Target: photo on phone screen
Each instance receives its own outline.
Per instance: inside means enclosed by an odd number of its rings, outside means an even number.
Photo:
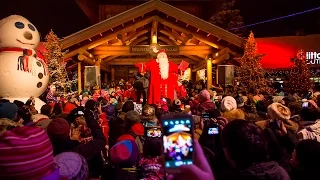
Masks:
[[[162,136],[162,132],[160,127],[148,127],[145,129],[146,135],[146,137],[151,138],[158,138]]]
[[[215,135],[219,134],[219,128],[217,127],[212,127],[208,129],[208,135]]]
[[[193,153],[194,149],[193,144],[193,124],[191,119],[185,118],[184,119],[166,120],[162,120],[163,130],[163,144],[165,159],[165,168],[174,168],[183,165],[188,165],[193,164]]]

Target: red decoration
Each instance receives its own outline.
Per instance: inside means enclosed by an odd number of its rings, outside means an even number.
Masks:
[[[47,51],[43,42],[40,42],[37,48],[36,49],[36,53],[37,57],[38,57],[44,61],[46,63],[47,63],[47,59],[46,59],[44,54],[48,52]]]
[[[180,64],[178,68],[179,69],[183,72],[188,69],[189,65],[189,63],[183,60]]]

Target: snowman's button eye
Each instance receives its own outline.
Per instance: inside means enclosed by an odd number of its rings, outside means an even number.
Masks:
[[[35,31],[35,27],[33,25],[29,24],[28,23],[28,27],[33,31]]]
[[[41,88],[42,86],[42,82],[38,82],[37,84],[37,88]]]
[[[42,66],[40,62],[38,60],[36,63],[40,68]]]
[[[18,29],[22,29],[26,26],[21,22],[16,22],[15,25]]]

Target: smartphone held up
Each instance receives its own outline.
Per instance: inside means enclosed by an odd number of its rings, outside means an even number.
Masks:
[[[164,158],[165,156],[164,166],[167,172],[172,173],[178,172],[177,167],[184,165],[189,165],[193,164],[193,158],[194,148],[193,135],[194,127],[193,123],[192,116],[182,114],[177,114],[175,115],[169,115],[162,117],[163,148]]]

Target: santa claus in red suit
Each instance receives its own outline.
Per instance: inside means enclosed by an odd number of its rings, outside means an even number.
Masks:
[[[153,59],[149,62],[144,64],[140,63],[135,65],[139,68],[139,72],[143,74],[144,73],[148,71],[150,73],[148,93],[147,103],[150,104],[159,104],[161,98],[169,98],[173,100],[174,100],[175,90],[177,84],[178,78],[178,66],[175,64],[169,61],[165,50],[161,50],[157,52],[157,59]]]
[[[182,98],[186,98],[187,94],[187,91],[185,87],[180,80],[179,82],[178,80],[178,84],[176,89],[177,97],[178,99]]]

